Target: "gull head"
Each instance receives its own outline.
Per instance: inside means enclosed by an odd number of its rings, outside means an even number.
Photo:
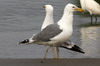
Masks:
[[[44,5],[43,8],[45,8],[46,12],[52,12],[53,10],[53,6],[51,5]]]
[[[84,12],[84,10],[80,8],[79,8],[75,5],[70,3],[66,5],[65,10],[71,12],[77,11]]]

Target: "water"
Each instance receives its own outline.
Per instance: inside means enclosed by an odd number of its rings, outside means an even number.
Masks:
[[[44,56],[46,46],[33,45],[17,45],[17,42],[24,39],[29,38],[35,33],[39,32],[43,21],[45,16],[45,11],[42,7],[43,5],[48,4],[48,3],[53,5],[55,9],[54,10],[54,18],[56,23],[61,17],[63,12],[63,10],[64,8],[67,3],[73,3],[78,5],[79,7],[79,1],[69,0],[35,0],[0,0],[0,58],[43,58]],[[90,38],[90,39],[88,38],[87,42],[84,37],[84,30],[87,30],[88,33],[88,29],[80,26],[87,25],[89,22],[90,24],[90,19],[88,15],[86,15],[79,13],[74,13],[74,32],[72,37],[71,38],[72,42],[73,42],[82,48],[86,53],[87,54],[82,54],[78,53],[68,50],[61,48],[60,49],[60,56],[63,58],[100,58],[100,44],[99,46],[100,40],[99,42],[100,38],[100,29],[99,25],[98,27],[92,26],[94,27],[93,29],[90,26],[90,29],[91,31],[95,29],[95,33],[92,34],[98,36],[95,40]],[[52,54],[51,50],[50,50],[47,57],[50,58],[52,58]],[[100,21],[100,19],[97,20]],[[91,33],[90,31],[90,35]]]

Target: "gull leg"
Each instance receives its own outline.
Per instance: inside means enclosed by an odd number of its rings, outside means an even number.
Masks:
[[[52,49],[53,57],[56,58],[55,55],[54,51],[54,47],[52,47]]]
[[[57,58],[59,58],[59,47],[56,47],[57,54]]]
[[[50,48],[51,47],[47,47],[46,52],[44,58],[46,58],[48,51]]]
[[[93,23],[93,16],[91,14],[91,26]]]
[[[97,17],[95,15],[95,24],[97,24]]]

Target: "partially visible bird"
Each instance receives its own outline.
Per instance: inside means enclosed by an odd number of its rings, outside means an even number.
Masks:
[[[53,9],[54,9],[52,5],[44,5],[43,8],[45,8],[46,13],[44,21],[41,28],[41,31],[46,27],[51,24],[54,24],[53,13]]]
[[[93,19],[92,15],[95,14],[93,15],[97,14],[100,15],[100,4],[98,3],[94,0],[80,0],[80,3],[83,10],[84,8],[84,10],[89,12],[91,17],[91,25],[93,25]],[[97,17],[95,15],[95,25],[97,22]]]
[[[83,10],[72,4],[68,4],[68,6],[67,4],[64,10],[64,13],[61,19],[62,20],[58,20],[60,21],[56,24],[53,24],[49,25],[43,29],[40,33],[33,35],[32,38],[24,40],[24,41],[19,42],[19,44],[22,43],[34,43],[35,45],[35,43],[40,45],[44,45],[53,47],[57,47],[57,49],[58,50],[59,50],[58,47],[62,47],[65,48],[64,45],[64,44],[68,39],[69,41],[70,36],[72,35],[73,29],[72,24],[73,26],[73,12],[76,11],[83,11]],[[57,56],[58,56],[59,52],[59,51],[57,51]],[[75,45],[71,46],[74,47],[74,46]],[[66,19],[67,17],[67,21]]]
[[[44,5],[43,8],[45,8],[46,13],[44,21],[41,28],[41,31],[49,25],[52,24],[54,24],[53,13],[54,8],[53,7],[52,5],[48,4],[49,5]],[[47,47],[46,52],[44,58],[46,58],[48,51],[50,47],[51,46]],[[52,48],[53,56],[55,57],[54,51],[54,47]]]

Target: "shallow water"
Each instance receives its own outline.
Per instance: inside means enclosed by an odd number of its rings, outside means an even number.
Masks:
[[[68,3],[73,3],[78,5],[79,7],[78,1],[68,0],[34,0],[0,0],[0,58],[43,58],[44,56],[46,46],[33,45],[17,45],[17,42],[24,39],[29,38],[35,33],[39,32],[43,21],[45,16],[45,11],[42,7],[43,5],[48,4],[48,3],[53,5],[55,9],[54,12],[54,18],[56,23],[61,17],[63,12],[63,10],[64,6]],[[92,27],[86,28],[80,27],[86,25],[90,23],[90,19],[89,16],[84,14],[78,13],[75,12],[74,19],[74,32],[72,38],[71,36],[71,41],[73,42],[82,48],[86,53],[87,54],[82,54],[71,51],[66,49],[60,48],[60,56],[63,58],[100,58],[100,40],[100,29],[99,25],[98,27],[93,26],[93,29]],[[91,37],[91,33],[93,37],[97,36],[97,37],[92,39],[90,38],[84,38],[84,34],[86,35],[90,35]],[[52,58],[52,54],[51,50],[50,50],[47,57],[50,58]],[[87,32],[89,31],[90,34],[84,33],[86,31]],[[98,22],[100,22],[100,19],[98,19]],[[94,32],[92,33],[93,30]]]

